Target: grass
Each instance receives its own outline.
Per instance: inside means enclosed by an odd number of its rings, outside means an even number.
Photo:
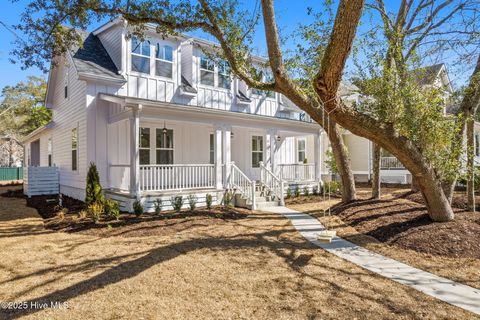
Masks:
[[[15,313],[0,313],[0,319],[24,317],[31,319],[187,319],[231,318],[236,319],[426,319],[442,318],[461,319],[473,318],[472,314],[437,300],[405,286],[377,276],[311,245],[294,230],[289,221],[279,216],[257,212],[243,219],[227,221],[219,227],[215,225],[205,225],[180,231],[173,235],[136,237],[99,237],[77,233],[65,233],[44,229],[42,220],[33,209],[25,206],[25,200],[17,198],[0,198],[0,244],[3,249],[0,264],[0,301],[68,301],[68,309],[19,310]]]

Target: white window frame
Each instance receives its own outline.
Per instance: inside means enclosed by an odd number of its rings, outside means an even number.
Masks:
[[[219,62],[219,64],[215,66],[216,70],[216,76],[217,80],[216,87],[226,90],[231,90],[232,86],[232,79],[231,70],[229,65],[227,61],[223,60]],[[228,79],[229,83],[229,87],[220,86],[220,77],[224,77]],[[221,67],[220,64],[224,66]],[[221,69],[223,69],[222,71],[221,73]]]
[[[78,126],[71,129],[71,171],[76,172],[78,172],[79,154],[79,141]],[[73,155],[75,151],[75,163]]]
[[[129,58],[130,67],[129,69],[132,73],[140,75],[151,75],[152,73],[152,67],[151,63],[152,59],[152,46],[150,41],[145,39],[146,40],[141,41],[141,40],[134,37],[133,36],[130,40],[130,60]],[[144,58],[148,58],[148,65],[149,71],[148,73],[140,72],[142,71],[133,70],[133,58],[134,56]],[[134,53],[133,50],[134,40],[139,41],[140,45],[140,53]],[[143,42],[147,42],[149,46],[149,54],[148,56],[143,54]]]
[[[175,133],[173,129],[167,129],[167,130],[172,132],[172,146],[170,147],[160,147],[157,143],[157,132],[161,131],[159,132],[162,134],[162,138],[165,139],[166,134],[163,134],[163,128],[155,128],[155,156],[156,160],[155,163],[159,165],[159,157],[157,157],[157,151],[171,151],[172,153],[172,163],[162,164],[163,165],[174,164],[175,154],[174,150],[175,144]],[[166,140],[164,140],[163,142],[165,146],[166,144]]]
[[[173,45],[166,43],[157,42],[155,45],[154,50],[154,69],[155,69],[154,73],[156,77],[164,78],[166,79],[173,80],[174,78],[174,58],[175,50]],[[159,75],[157,71],[157,61],[170,64],[171,66],[171,77],[163,76],[164,75]],[[171,48],[172,52],[171,54],[172,60],[165,59],[165,48],[167,47]],[[159,49],[163,50],[162,51],[162,54],[160,58],[156,57]]]
[[[152,131],[150,127],[140,127],[139,132],[139,155],[140,165],[149,165],[152,163],[151,158],[150,152],[151,148],[152,138]],[[148,136],[149,138],[148,143],[148,147],[142,147],[142,130],[144,129],[148,129]],[[142,150],[143,151],[144,151],[147,150],[149,155],[148,158],[148,163],[142,163],[141,161],[142,157],[140,155]]]
[[[52,137],[49,137],[47,141],[47,163],[49,167],[52,167],[53,165],[53,146]]]
[[[265,148],[264,139],[263,135],[255,135],[255,134],[251,136],[251,167],[254,168],[259,168],[260,166],[261,165],[255,166],[254,167],[253,155],[254,153],[261,154],[261,160],[258,162],[263,161],[264,157],[264,152]],[[254,138],[260,138],[261,144],[259,145],[263,146],[258,150],[254,150],[253,142]]]
[[[306,139],[304,138],[297,138],[297,162],[299,163],[303,163],[306,158],[307,160],[307,146]],[[303,150],[300,149],[300,142],[303,142]],[[303,158],[304,159],[300,160],[300,155],[301,151],[303,154]]]
[[[215,87],[216,81],[216,67],[214,61],[205,55],[201,55],[199,58],[199,83],[203,86],[211,87]],[[207,84],[202,82],[202,72],[206,72],[214,74],[213,75],[213,84]],[[202,60],[204,60],[204,58],[207,62],[207,68],[203,68],[202,65]],[[208,69],[209,65],[210,64],[211,64],[213,68],[212,70]]]

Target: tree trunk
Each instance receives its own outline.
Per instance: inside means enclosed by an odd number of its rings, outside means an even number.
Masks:
[[[474,173],[474,158],[475,154],[474,127],[474,119],[472,114],[468,117],[466,125],[467,141],[467,166],[466,170],[467,174],[467,206],[469,211],[475,211]]]
[[[351,170],[350,158],[342,136],[340,132],[336,123],[330,121],[329,126],[327,132],[330,142],[337,167],[341,179],[342,201],[347,202],[352,201],[356,199],[356,192],[354,178],[353,174]]]
[[[372,198],[375,199],[380,199],[381,195],[380,194],[381,189],[380,170],[381,151],[381,147],[377,144],[373,142],[372,167]]]
[[[411,186],[411,190],[412,192],[416,192],[420,191],[417,180],[412,174]],[[448,201],[448,197],[446,196],[447,197],[447,201]],[[451,203],[451,201],[448,202]]]

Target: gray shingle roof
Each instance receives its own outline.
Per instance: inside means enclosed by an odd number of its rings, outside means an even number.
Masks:
[[[421,86],[425,85],[429,85],[433,84],[437,77],[440,71],[444,65],[443,63],[439,63],[441,64],[437,64],[420,68],[412,70],[412,72],[418,82]]]
[[[125,81],[124,77],[120,75],[118,70],[114,63],[99,39],[91,33],[88,34],[84,33],[84,41],[83,46],[72,50],[73,60],[76,68],[79,73],[83,73],[94,76],[100,76],[103,78],[110,78],[113,80]]]

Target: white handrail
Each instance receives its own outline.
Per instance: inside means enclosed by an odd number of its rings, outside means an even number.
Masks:
[[[252,209],[254,210],[256,209],[255,192],[256,185],[255,181],[250,180],[247,175],[240,170],[235,164],[234,162],[231,162],[231,172],[229,182],[229,188],[239,192],[243,196],[252,203]]]
[[[263,162],[260,162],[260,172],[261,182],[271,193],[273,195],[279,199],[281,205],[284,205],[284,181],[276,176],[271,170],[266,167]]]

